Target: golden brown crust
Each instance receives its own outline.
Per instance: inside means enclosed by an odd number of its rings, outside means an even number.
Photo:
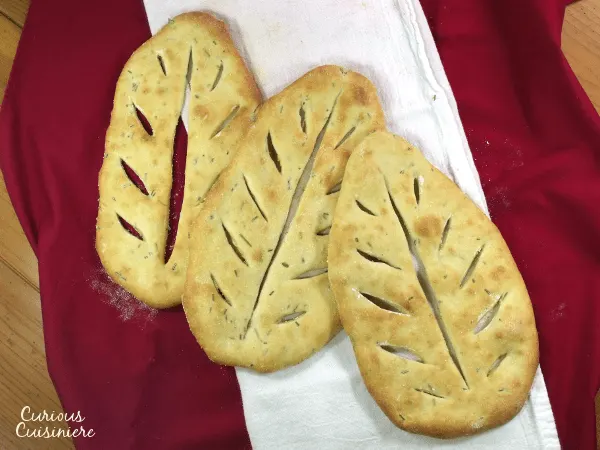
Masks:
[[[327,229],[331,223],[337,196],[336,186],[341,180],[347,159],[355,145],[368,134],[384,126],[383,116],[374,87],[363,77],[335,66],[324,66],[315,69],[266,102],[257,112],[256,119],[230,166],[225,170],[206,199],[204,207],[195,220],[190,245],[190,261],[183,300],[184,309],[191,329],[199,343],[213,361],[223,364],[249,367],[262,372],[273,371],[301,362],[326,344],[341,328],[326,274]]]
[[[230,161],[237,144],[250,123],[250,116],[260,102],[260,94],[252,76],[235,48],[224,23],[206,13],[185,13],[173,19],[154,36],[136,50],[126,64],[117,83],[111,120],[106,137],[106,153],[99,176],[99,209],[97,221],[96,248],[104,267],[113,280],[151,307],[163,308],[179,304],[182,295],[188,256],[188,228],[195,211],[217,176]],[[165,265],[165,254],[172,180],[172,162],[175,131],[180,117],[188,81],[189,95],[188,139],[184,196],[175,246],[169,261]],[[128,177],[122,164],[128,165],[141,179],[148,193],[144,194]],[[127,232],[120,222],[119,217],[134,227],[141,236],[141,240]],[[136,113],[137,107],[151,124],[151,135],[146,131]],[[233,119],[223,125],[225,118]]]
[[[538,340],[532,308],[525,285],[507,246],[497,228],[458,187],[428,162],[419,151],[400,138],[385,132],[377,132],[366,138],[352,155],[348,163],[331,233],[328,259],[330,280],[344,328],[351,338],[361,373],[368,390],[392,422],[407,431],[443,438],[473,434],[505,423],[517,414],[526,401],[538,363]],[[423,269],[418,278],[413,263],[413,253]]]

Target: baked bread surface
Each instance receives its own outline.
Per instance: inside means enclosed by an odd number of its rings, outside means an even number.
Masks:
[[[251,114],[260,103],[260,94],[253,78],[236,49],[223,22],[206,13],[186,13],[175,18],[133,53],[123,69],[117,83],[110,123],[106,136],[105,155],[99,176],[99,208],[97,220],[96,247],[104,268],[113,280],[142,301],[153,307],[164,308],[180,303],[187,268],[189,223],[215,179],[232,158],[238,142],[249,126]],[[169,222],[175,135],[186,95],[189,107],[187,151],[183,202],[173,251],[167,262],[165,256]],[[142,182],[129,175],[132,171]]]
[[[407,431],[443,438],[470,435],[505,423],[517,414],[527,399],[538,364],[538,341],[532,306],[523,280],[506,244],[497,228],[479,208],[449,179],[429,163],[417,149],[401,138],[386,132],[377,132],[364,139],[349,159],[329,240],[329,276],[343,326],[351,339],[359,367],[367,389],[391,421]]]
[[[189,325],[198,342],[212,360],[221,364],[248,367],[261,372],[270,372],[298,363],[320,349],[340,330],[340,322],[327,277],[327,251],[328,235],[346,162],[353,148],[368,134],[384,127],[383,114],[373,85],[361,75],[336,66],[321,66],[309,72],[261,106],[231,165],[223,172],[196,219],[191,234],[190,259],[183,303]]]

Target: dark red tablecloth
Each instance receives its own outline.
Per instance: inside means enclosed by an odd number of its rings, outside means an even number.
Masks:
[[[235,371],[211,364],[192,338],[180,307],[157,313],[143,307],[106,279],[94,249],[95,220],[97,209],[97,180],[116,79],[128,56],[150,35],[142,0],[33,0],[0,115],[0,165],[19,218],[39,260],[43,319],[49,370],[65,410],[83,414],[86,427],[97,431],[94,437],[75,440],[80,449],[220,448],[250,448]],[[421,0],[458,103],[458,107],[494,219],[502,231],[526,280],[534,305],[540,334],[541,361],[562,445],[570,449],[593,449],[595,444],[594,398],[600,379],[600,120],[560,52],[560,36],[565,0]]]

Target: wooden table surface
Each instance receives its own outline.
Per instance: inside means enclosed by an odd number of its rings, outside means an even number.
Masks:
[[[61,411],[61,406],[47,372],[45,357],[39,297],[39,286],[36,259],[23,233],[12,207],[0,172],[0,406],[0,449],[41,448],[72,448],[71,440],[20,439],[15,436],[15,428],[20,420],[21,408],[29,405],[32,411]],[[582,0],[568,7],[563,32],[563,49],[574,71],[600,113],[600,0]],[[29,0],[0,0],[0,104],[3,97],[10,70],[27,12]],[[64,426],[64,424],[48,423],[49,427]]]

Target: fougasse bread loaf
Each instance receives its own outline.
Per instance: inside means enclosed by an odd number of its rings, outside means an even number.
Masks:
[[[495,225],[452,181],[431,165],[417,149],[401,138],[386,132],[379,132],[366,137],[352,155],[348,163],[330,235],[329,250],[329,277],[344,328],[350,336],[360,370],[368,391],[393,423],[407,431],[443,438],[474,434],[504,423],[517,414],[526,401],[538,363],[538,340],[532,307],[524,282],[505,242]]]
[[[193,225],[190,244],[190,261],[183,301],[184,310],[191,329],[199,343],[213,361],[223,364],[252,368],[257,371],[270,372],[298,363],[320,349],[341,329],[338,315],[328,281],[326,256],[329,231],[346,162],[352,150],[367,134],[384,127],[384,118],[374,86],[363,76],[336,66],[321,66],[309,72],[260,107],[255,120],[234,158],[209,194]]]
[[[96,247],[104,268],[114,281],[151,307],[164,308],[180,303],[185,278],[188,254],[188,233],[189,223],[208,190],[233,156],[238,142],[249,126],[251,115],[260,102],[260,94],[254,80],[233,44],[224,23],[206,13],[186,13],[175,18],[133,53],[123,69],[117,83],[112,114],[106,137],[105,156],[99,175],[99,208],[97,220]],[[175,134],[186,96],[189,107],[187,152],[183,203],[174,248],[170,257],[165,253],[169,224]]]

